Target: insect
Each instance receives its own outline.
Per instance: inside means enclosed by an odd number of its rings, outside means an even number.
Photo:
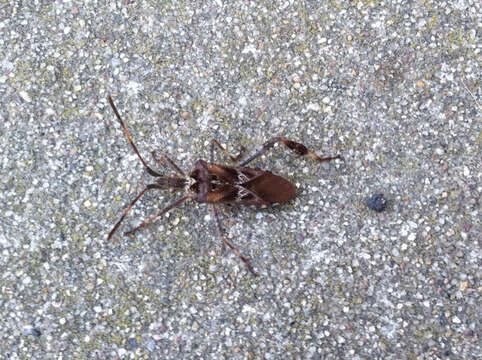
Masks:
[[[287,139],[283,137],[274,137],[264,144],[261,149],[243,161],[237,166],[227,166],[213,163],[215,144],[229,158],[234,162],[239,160],[242,152],[237,156],[232,156],[215,138],[211,142],[211,157],[210,162],[201,159],[196,161],[192,170],[187,176],[167,155],[163,154],[159,160],[154,152],[151,153],[154,160],[159,166],[166,162],[175,172],[176,176],[165,176],[154,170],[146,163],[140,154],[110,95],[107,98],[131,146],[148,173],[155,178],[154,182],[146,186],[132,201],[108,235],[107,240],[111,239],[133,206],[149,190],[186,190],[187,194],[161,210],[156,214],[125,234],[130,235],[135,233],[187,200],[193,200],[198,202],[211,204],[211,208],[215,219],[218,233],[224,243],[243,261],[247,268],[253,275],[257,275],[247,258],[230,242],[225,237],[216,204],[249,205],[258,205],[265,206],[275,203],[283,203],[295,197],[296,189],[289,181],[268,171],[257,168],[246,167],[249,163],[263,154],[279,142],[300,155],[306,155],[318,162],[324,162],[342,158],[340,155],[322,158],[313,153],[302,144]]]

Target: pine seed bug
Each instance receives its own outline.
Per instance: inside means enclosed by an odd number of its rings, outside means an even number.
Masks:
[[[343,158],[339,155],[321,158],[309,150],[302,144],[287,139],[283,137],[274,137],[264,144],[262,148],[236,166],[219,165],[214,163],[214,146],[218,147],[224,154],[234,162],[239,161],[242,151],[237,157],[233,156],[215,139],[211,140],[210,163],[200,159],[196,161],[192,170],[187,176],[167,155],[163,154],[159,160],[152,151],[153,160],[161,167],[166,162],[174,171],[176,176],[165,176],[154,170],[146,163],[140,154],[110,95],[107,98],[132,148],[137,155],[148,174],[155,178],[154,182],[146,186],[132,201],[108,235],[107,240],[111,239],[135,203],[149,190],[186,190],[187,194],[161,210],[155,215],[149,218],[133,229],[124,234],[129,235],[133,234],[179,205],[188,200],[211,204],[212,210],[220,238],[244,263],[247,268],[253,275],[257,275],[247,258],[225,237],[216,204],[245,205],[262,205],[266,206],[275,203],[283,203],[295,197],[296,189],[289,181],[268,171],[257,168],[246,167],[247,164],[264,154],[277,143],[281,143],[299,155],[306,155],[318,162],[324,162]]]

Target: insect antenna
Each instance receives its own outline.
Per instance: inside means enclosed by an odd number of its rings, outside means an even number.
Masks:
[[[124,123],[113,101],[110,95],[109,94],[107,98],[119,122],[133,149],[138,156],[143,165],[146,169],[149,174],[153,176],[158,177],[162,176],[161,174],[155,171],[150,167],[148,166],[140,154],[136,146],[133,141],[133,140]]]

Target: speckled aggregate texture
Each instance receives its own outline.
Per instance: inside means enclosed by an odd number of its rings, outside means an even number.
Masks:
[[[4,1],[0,1],[0,201],[0,359],[480,359],[481,171],[481,2],[476,0],[440,1],[267,1],[215,0],[193,1]],[[209,207],[190,201],[131,237],[123,234],[181,195],[153,190],[135,205],[111,243],[105,238],[130,202],[151,180],[129,145],[106,100],[111,93],[145,160],[157,168],[149,152],[167,153],[187,172],[198,158],[209,159],[209,140],[216,138],[235,154],[244,146],[250,154],[275,134],[303,143],[318,155],[343,155],[346,160],[320,164],[278,146],[251,164],[288,178],[297,188],[297,198],[285,204],[266,208],[244,207],[219,207],[227,238],[249,257],[260,277],[252,277],[239,259],[221,245]],[[378,214],[366,207],[365,198],[382,192],[388,201],[386,210]],[[216,161],[230,164],[221,152],[216,152]]]

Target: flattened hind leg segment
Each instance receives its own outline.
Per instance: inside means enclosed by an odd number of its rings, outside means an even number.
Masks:
[[[336,159],[341,159],[343,158],[339,155],[332,157],[326,157],[322,158],[312,152],[308,149],[303,144],[292,141],[283,137],[274,137],[265,143],[261,149],[245,160],[238,165],[241,166],[245,166],[252,161],[265,153],[274,146],[277,142],[281,142],[287,147],[296,153],[300,155],[305,155],[310,157],[318,162],[323,162],[330,161]]]

